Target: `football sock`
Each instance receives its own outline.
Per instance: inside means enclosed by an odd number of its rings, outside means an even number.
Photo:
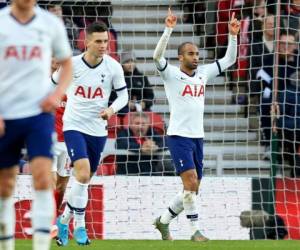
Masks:
[[[51,241],[50,232],[54,215],[54,208],[55,210],[53,194],[51,190],[37,190],[34,192],[34,196],[32,208],[32,226],[34,231],[33,240],[33,250],[49,250]]]
[[[196,203],[196,192],[192,191],[188,191],[184,190],[183,195],[183,205],[185,212],[186,216],[189,221],[190,226],[192,234],[194,234],[198,229],[199,231],[198,220],[198,211]]]
[[[168,208],[165,210],[160,219],[160,222],[164,224],[169,224],[171,220],[181,213],[183,210],[183,193],[181,190],[172,200]]]
[[[10,198],[0,198],[0,249],[3,250],[14,250],[15,240],[14,241],[15,221],[15,213],[14,202],[12,197],[8,197]]]
[[[88,199],[88,184],[81,183],[76,180],[75,179],[71,186],[70,196],[68,201],[69,205],[69,209],[73,210],[74,216],[75,228],[81,227],[85,227],[85,210],[87,205]],[[63,222],[63,217],[62,219],[62,224]]]

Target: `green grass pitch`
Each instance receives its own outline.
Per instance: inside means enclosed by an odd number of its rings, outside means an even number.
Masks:
[[[197,243],[189,241],[184,241],[180,240],[171,242],[154,240],[94,240],[91,245],[87,246],[78,246],[72,239],[67,247],[59,247],[53,242],[51,250],[58,250],[56,249],[65,250],[84,250],[131,250],[197,250],[258,250],[295,250],[300,249],[300,241],[293,241],[289,240],[275,241],[266,240],[256,241],[211,241],[203,243]],[[31,250],[31,240],[17,240],[16,245],[16,250]]]

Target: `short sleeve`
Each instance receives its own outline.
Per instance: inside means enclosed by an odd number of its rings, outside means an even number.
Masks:
[[[60,61],[68,58],[72,56],[72,51],[70,45],[68,41],[67,33],[63,23],[58,18],[54,17],[53,20],[55,29],[53,33],[52,46],[53,55],[56,59]]]

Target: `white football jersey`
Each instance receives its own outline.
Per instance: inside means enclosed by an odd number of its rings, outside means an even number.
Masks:
[[[91,67],[84,59],[84,54],[81,54],[72,58],[73,66],[73,80],[67,92],[67,102],[65,112],[63,118],[63,131],[74,130],[93,136],[107,136],[107,122],[100,117],[100,112],[108,107],[108,103],[112,88],[119,90],[127,88],[122,67],[117,61],[108,55],[104,55],[103,60],[98,65]],[[53,75],[54,80],[55,82],[59,74],[59,73]]]
[[[72,52],[69,44],[64,26],[58,18],[44,10],[37,7],[34,8],[35,15],[31,20],[24,24],[20,23],[11,13],[10,6],[0,10],[0,93],[0,115],[5,119],[15,119],[24,118],[36,115],[42,112],[40,105],[41,101],[48,95],[52,88],[49,79],[51,58],[53,54],[58,60],[64,60],[71,56]]]
[[[167,134],[170,135],[175,135],[192,138],[204,138],[204,132],[203,119],[204,113],[205,87],[208,80],[215,77],[221,73],[221,68],[218,62],[199,66],[192,77],[183,72],[178,67],[168,64],[164,58],[162,58],[159,64],[160,74],[163,80],[167,98],[169,103],[170,113],[170,119]]]

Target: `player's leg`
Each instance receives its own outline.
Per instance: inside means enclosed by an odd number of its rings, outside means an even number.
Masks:
[[[15,210],[13,196],[14,189],[16,180],[16,176],[18,172],[18,166],[14,166],[9,168],[0,168],[0,228],[1,226],[0,235],[0,249],[5,250],[14,250],[14,244],[15,222]]]
[[[193,143],[193,165],[196,168],[185,171],[180,174],[183,184],[184,188],[183,201],[183,205],[186,215],[186,216],[189,221],[190,226],[192,234],[191,240],[195,241],[207,241],[208,239],[200,233],[198,218],[199,217],[198,213],[199,209],[197,205],[196,198],[200,185],[200,181],[202,177],[203,161],[203,139],[192,139]]]
[[[16,178],[19,168],[18,164],[21,156],[21,149],[24,145],[23,134],[23,130],[22,121],[18,120],[12,121],[5,121],[5,134],[0,139],[0,250],[13,250],[15,244],[14,240],[15,228],[15,210],[13,196],[15,186]]]
[[[70,176],[60,176],[58,173],[57,175],[57,180],[55,194],[55,198],[57,206],[57,215],[59,212],[59,210],[62,204],[64,195],[69,181]]]
[[[59,210],[62,204],[62,202],[64,195],[68,182],[70,174],[70,161],[68,157],[67,150],[66,146],[64,142],[57,142],[57,140],[54,144],[53,149],[53,155],[54,153],[53,161],[52,170],[54,185],[53,184],[54,190],[54,195],[56,207],[56,216],[52,226],[51,233],[52,238],[57,238],[58,228],[56,224],[56,218],[57,218],[59,214]]]
[[[190,141],[178,136],[168,136],[167,139],[168,147],[178,175],[190,168],[185,167],[192,165],[191,161],[192,155],[192,150],[190,145]],[[177,216],[184,210],[183,203],[183,191],[181,191],[174,196],[169,205],[169,206],[163,213],[160,217],[155,220],[154,224],[161,234],[163,240],[171,240],[172,238],[169,231],[169,222]]]
[[[101,154],[104,148],[106,140],[106,136],[104,137],[97,137],[84,134],[85,140],[87,144],[87,153],[89,158],[90,168],[90,178],[95,173],[99,164],[100,160]],[[75,224],[74,233],[74,237],[76,240],[78,244],[86,244],[86,242],[89,242],[86,232],[85,214],[85,210],[87,203],[86,204],[84,208],[80,213],[74,213],[74,220]]]
[[[58,142],[57,144],[57,148],[59,153],[57,159],[57,163],[56,168],[57,166],[56,177],[56,185],[54,195],[55,193],[55,198],[57,209],[57,215],[61,206],[66,188],[68,183],[71,171],[70,165],[71,165],[70,159],[69,159],[66,146],[64,142]]]
[[[53,196],[53,182],[51,173],[52,161],[52,155],[51,151],[52,145],[52,136],[54,125],[54,119],[52,115],[47,113],[44,113],[34,117],[28,118],[28,131],[25,139],[26,143],[33,180],[34,193],[33,194],[32,214],[33,240],[33,250],[46,250],[50,249],[51,238],[50,234],[55,207]]]
[[[64,210],[62,215],[58,218],[57,223],[59,229],[57,243],[59,245],[66,245],[68,242],[68,225],[73,215],[77,217],[84,216],[85,209],[88,201],[88,185],[90,178],[90,164],[88,159],[86,142],[83,134],[77,131],[65,131],[64,134],[66,144],[68,149],[68,153],[70,157],[73,164],[75,178],[71,185],[71,189],[69,194],[67,198],[67,203]],[[88,244],[89,240],[87,238],[84,244]],[[79,226],[78,223],[74,226]]]

